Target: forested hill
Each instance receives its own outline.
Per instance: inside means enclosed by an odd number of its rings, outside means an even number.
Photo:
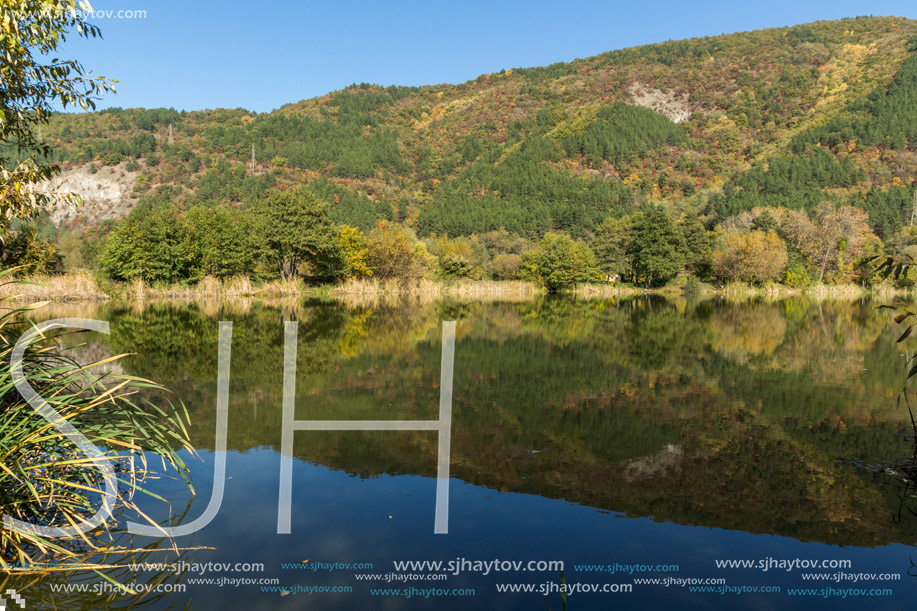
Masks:
[[[267,181],[310,181],[323,177],[373,201],[349,201],[340,219],[365,228],[378,216],[405,218],[419,230],[465,234],[504,227],[532,238],[552,227],[581,234],[615,209],[653,200],[709,215],[725,215],[761,204],[808,206],[825,197],[862,200],[873,186],[909,185],[914,175],[913,149],[917,146],[917,59],[910,51],[917,23],[902,18],[857,18],[635,47],[545,67],[507,70],[458,85],[386,88],[362,84],[261,115],[236,109],[183,113],[166,110],[111,110],[90,114],[56,116],[44,136],[58,148],[59,161],[103,166],[142,156],[140,192],[193,201],[241,201],[256,194]],[[246,178],[253,143],[258,178]]]
[[[269,189],[304,183],[331,206],[332,220],[368,231],[380,218],[405,223],[421,235],[467,236],[502,229],[534,241],[548,231],[562,230],[587,241],[607,217],[628,215],[648,204],[662,204],[673,218],[694,216],[711,229],[731,216],[763,206],[812,211],[823,200],[865,209],[873,232],[884,241],[910,218],[917,146],[917,22],[897,17],[863,17],[640,46],[545,67],[509,69],[457,85],[390,87],[362,84],[261,114],[235,108],[182,113],[169,109],[112,109],[94,113],[55,115],[43,134],[65,169],[79,166],[105,174],[108,165],[135,178],[132,196],[143,206],[169,201],[187,210],[195,205],[246,206]]]

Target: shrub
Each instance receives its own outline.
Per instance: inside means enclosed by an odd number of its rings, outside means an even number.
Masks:
[[[446,254],[439,259],[439,263],[440,275],[444,278],[461,278],[480,279],[482,275],[480,268],[477,268],[462,255],[452,254]]]
[[[804,266],[800,263],[796,263],[788,268],[785,273],[784,284],[792,288],[800,289],[805,288],[811,284],[811,280]]]

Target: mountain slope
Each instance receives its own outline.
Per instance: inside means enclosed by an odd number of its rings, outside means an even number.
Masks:
[[[917,60],[912,52],[917,22],[895,17],[868,17],[670,42],[615,51],[573,62],[483,75],[468,83],[406,88],[359,85],[262,114],[233,109],[183,113],[167,110],[111,110],[90,114],[54,116],[46,134],[64,165],[113,165],[128,160],[128,171],[141,171],[134,190],[141,203],[174,200],[186,203],[242,205],[272,186],[307,182],[333,205],[335,220],[368,229],[380,218],[403,221],[426,233],[470,234],[504,227],[532,239],[553,228],[587,236],[604,218],[650,202],[661,202],[677,212],[702,215],[708,226],[757,205],[811,208],[821,200],[848,201],[867,209],[879,235],[896,230],[909,208],[917,145],[917,118],[907,101],[917,94]],[[248,167],[254,145],[255,165]]]

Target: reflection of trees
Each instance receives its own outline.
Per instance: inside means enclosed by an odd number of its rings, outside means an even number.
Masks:
[[[785,371],[800,372],[810,372],[817,382],[829,384],[846,383],[858,377],[864,368],[865,357],[874,347],[876,341],[885,329],[886,320],[873,308],[854,302],[824,302],[810,305],[787,341],[775,355],[774,365]]]
[[[495,488],[559,498],[628,513],[681,522],[776,533],[840,543],[912,540],[906,525],[890,528],[880,517],[890,501],[867,480],[834,461],[837,457],[871,453],[885,442],[902,416],[868,408],[862,383],[837,382],[838,375],[885,382],[882,371],[895,370],[897,355],[878,339],[886,319],[858,303],[819,303],[796,299],[773,304],[673,303],[657,298],[586,302],[552,295],[522,304],[466,302],[379,304],[372,308],[349,308],[327,303],[305,303],[281,310],[256,304],[234,315],[229,447],[235,450],[279,446],[284,319],[300,320],[297,417],[323,419],[434,419],[438,398],[441,320],[459,320],[455,368],[453,472],[463,480]],[[139,353],[124,364],[130,372],[163,381],[190,405],[195,444],[203,448],[213,446],[217,319],[230,314],[186,306],[156,306],[142,311],[109,309],[113,335],[106,339],[112,350]],[[294,450],[298,457],[362,476],[390,473],[435,473],[436,438],[430,433],[297,432]],[[814,385],[800,375],[812,371],[822,383]]]
[[[416,344],[430,336],[438,337],[441,320],[434,305],[428,304],[411,307],[394,307],[384,306],[374,311],[367,321],[367,335],[365,341],[365,349],[371,354],[381,356],[394,356],[411,351]]]
[[[715,309],[709,321],[709,334],[711,348],[727,359],[743,365],[749,364],[753,357],[772,354],[784,339],[787,324],[779,306],[766,304],[758,302],[742,306],[730,304]]]
[[[526,329],[543,337],[545,341],[553,346],[562,347],[591,338],[595,334],[596,319],[595,312],[602,307],[602,302],[587,301],[576,299],[571,296],[554,295],[526,304],[522,304],[519,309]]]
[[[671,365],[675,362],[682,363],[688,362],[704,348],[703,329],[698,322],[682,315],[668,303],[661,300],[651,299],[649,300],[635,300],[629,323],[626,329],[631,365],[641,369],[659,369]]]

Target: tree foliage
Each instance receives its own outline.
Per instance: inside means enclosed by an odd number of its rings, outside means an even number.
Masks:
[[[292,278],[302,273],[319,277],[333,278],[343,275],[347,266],[338,241],[338,232],[328,216],[328,205],[315,197],[310,191],[301,188],[289,191],[273,191],[253,207],[253,231],[256,245],[263,260],[277,269],[282,279]]]
[[[712,256],[712,266],[717,275],[729,281],[740,281],[756,284],[778,280],[786,267],[788,260],[787,249],[776,233],[755,230],[748,232],[730,232],[725,234]]]
[[[436,258],[428,252],[424,243],[416,239],[412,232],[406,228],[393,223],[380,222],[367,237],[367,266],[373,271],[373,276],[383,280],[390,279],[413,279],[431,277],[436,270]]]
[[[33,185],[56,175],[60,170],[48,160],[51,152],[50,146],[38,138],[37,131],[39,126],[46,124],[55,101],[66,107],[77,105],[86,110],[94,108],[94,99],[98,94],[111,88],[111,84],[102,77],[92,78],[79,61],[56,58],[70,33],[75,31],[78,37],[93,38],[99,36],[99,29],[86,22],[82,11],[89,5],[75,0],[6,0],[3,5],[0,23],[0,54],[3,58],[2,77],[0,81],[0,218],[4,222],[11,217],[28,217],[55,200],[78,201],[78,197],[40,191]]]
[[[646,287],[652,286],[654,282],[661,283],[666,281],[683,269],[685,261],[683,237],[670,217],[661,207],[650,207],[635,217],[633,225],[633,236],[628,255],[636,281],[642,281]]]
[[[345,225],[340,227],[338,238],[338,244],[341,250],[346,266],[346,271],[345,275],[352,277],[368,277],[373,275],[373,271],[367,266],[368,251],[366,237],[358,228]]]
[[[596,279],[596,261],[593,252],[584,242],[575,240],[566,232],[547,232],[541,241],[537,250],[527,252],[523,259],[523,265],[527,264],[536,281],[552,292]]]
[[[819,283],[825,280],[826,275],[834,275],[834,280],[840,282],[852,280],[854,266],[870,249],[878,246],[878,241],[869,228],[867,214],[862,210],[849,206],[838,207],[826,202],[819,205],[812,218],[801,211],[788,211],[783,223],[783,230],[794,247],[800,251],[817,270]]]
[[[17,267],[19,274],[48,274],[59,270],[62,262],[61,257],[54,245],[48,240],[39,235],[34,225],[29,224],[22,227],[9,237],[3,251],[2,263],[6,269]]]

